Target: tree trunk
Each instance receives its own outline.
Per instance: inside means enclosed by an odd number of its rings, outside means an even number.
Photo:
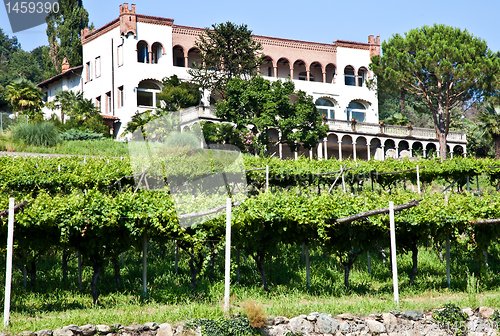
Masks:
[[[357,259],[359,255],[363,253],[363,249],[357,252],[353,252],[352,249],[350,254],[349,252],[348,260],[344,262],[341,263],[344,267],[344,282],[346,289],[349,288],[349,280],[350,272],[352,268],[352,266]]]
[[[195,254],[193,247],[191,250],[190,257],[189,265],[191,273],[191,290],[195,290],[196,288],[197,276],[199,272],[200,272],[202,267],[203,261],[202,257],[200,253]],[[198,256],[198,258],[195,257]]]
[[[412,273],[410,279],[410,284],[412,284],[417,274],[418,258],[418,249],[417,242],[414,240],[412,243],[411,247],[412,255],[412,260],[413,264],[412,269]]]
[[[258,250],[255,254],[252,254],[252,255],[256,261],[257,267],[261,274],[261,277],[262,285],[265,291],[269,291],[266,281],[265,271],[264,267],[265,251],[264,249],[260,249],[262,250]]]
[[[102,269],[102,264],[99,258],[99,257],[96,256],[92,257],[93,274],[91,282],[91,291],[93,299],[93,304],[96,305],[98,304],[98,295],[99,295],[97,286],[100,273]]]
[[[36,252],[35,254],[32,260],[31,260],[30,274],[30,289],[32,289],[35,287],[36,279],[36,260],[37,262]]]
[[[447,158],[447,145],[446,141],[445,132],[439,132],[438,134],[438,138],[440,147],[440,151],[439,155],[441,159],[446,160]]]
[[[117,288],[120,288],[121,284],[120,266],[119,263],[118,258],[114,258],[112,262],[113,262],[115,277],[115,281]]]
[[[442,248],[442,244],[443,243],[439,242],[435,244],[437,249],[440,262],[443,263],[444,259],[443,260]]]
[[[494,134],[493,137],[495,148],[495,159],[498,160],[500,159],[500,134]]]
[[[67,280],[67,268],[68,258],[68,254],[67,250],[64,250],[62,256],[62,276],[63,282],[66,282]]]

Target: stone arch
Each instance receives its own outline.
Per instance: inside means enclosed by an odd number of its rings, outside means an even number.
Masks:
[[[434,143],[430,142],[425,146],[426,152],[426,157],[429,158],[436,157],[438,152],[438,146]]]
[[[274,61],[272,58],[272,57],[266,55],[266,56],[263,57],[263,61],[260,67],[260,74],[263,76],[273,77],[275,76],[274,71]]]
[[[331,84],[335,83],[336,67],[333,63],[328,63],[325,68],[326,78],[326,83],[331,83]]]
[[[365,86],[365,82],[368,77],[368,75],[369,73],[367,68],[363,66],[359,68],[357,72],[357,81],[356,85],[360,87]]]
[[[411,147],[412,151],[412,156],[419,157],[423,157],[424,155],[424,147],[423,143],[419,141],[414,141]]]
[[[301,59],[297,59],[293,64],[293,78],[291,79],[300,80],[307,80],[307,72],[308,64],[304,61]]]
[[[411,157],[411,147],[407,140],[402,140],[398,142],[398,158],[407,157]]]
[[[279,142],[279,130],[274,128],[271,128],[267,130],[267,134],[269,141],[269,146],[270,144],[269,151],[270,149],[269,155],[275,155],[276,157],[280,157],[278,142]]]
[[[356,139],[356,158],[359,160],[368,160],[368,154],[369,146],[368,148],[369,140],[364,136],[358,136]]]
[[[173,65],[176,66],[181,67],[185,67],[185,54],[183,46],[177,45],[172,48]]]
[[[191,68],[195,66],[196,64],[200,64],[202,63],[200,55],[200,51],[198,48],[194,47],[190,49],[189,49],[187,57],[188,57],[188,67]]]
[[[351,65],[347,65],[344,69],[344,84],[348,86],[356,86],[356,78],[355,73],[356,75],[355,68]]]
[[[310,81],[321,82],[323,82],[323,67],[321,63],[316,61],[315,61],[311,63],[309,67],[310,77]]]
[[[380,160],[384,160],[384,153],[381,140],[378,138],[372,138],[370,141],[370,155],[372,159]]]
[[[347,159],[351,158],[352,159],[354,158],[353,145],[354,140],[352,136],[348,134],[344,134],[341,138],[341,143],[340,141],[342,155],[342,159]]]
[[[291,76],[291,69],[290,62],[287,58],[283,57],[279,59],[278,60],[276,64],[277,64],[277,72],[278,78],[286,78]]]
[[[137,57],[137,62],[144,63],[148,63],[150,62],[149,55],[149,50],[150,50],[148,42],[144,40],[139,40],[136,45]]]
[[[396,142],[392,139],[387,139],[383,142],[384,150],[384,158],[392,158],[396,159],[398,154],[396,150]]]
[[[162,56],[166,54],[166,52],[161,42],[155,42],[152,44],[151,51],[151,63],[156,64],[157,64],[159,60]]]

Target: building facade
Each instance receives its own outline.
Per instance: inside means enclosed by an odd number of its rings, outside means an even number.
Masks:
[[[439,145],[435,137],[435,131],[384,126],[379,124],[378,108],[376,91],[367,88],[367,79],[372,77],[369,66],[371,56],[380,54],[380,38],[369,35],[367,43],[338,40],[330,44],[294,40],[254,35],[254,39],[263,46],[264,61],[260,69],[261,75],[270,80],[291,78],[297,88],[312,96],[319,111],[325,118],[330,130],[327,138],[322,139],[315,150],[292,153],[281,145],[275,151],[282,158],[300,155],[322,158],[334,157],[364,159],[406,156],[419,154],[426,155],[432,151],[439,152]],[[189,80],[188,68],[200,60],[195,42],[205,29],[176,25],[172,19],[146,15],[136,13],[136,6],[125,3],[120,6],[119,17],[100,28],[92,30],[82,30],[83,62],[77,82],[73,88],[80,87],[84,93],[84,97],[93,100],[107,120],[112,120],[115,135],[120,136],[133,115],[156,107],[156,94],[161,91],[163,78],[175,75],[184,80]],[[205,92],[199,107],[191,108],[182,113],[185,125],[195,119],[217,120],[212,113],[210,93]],[[465,154],[465,135],[451,133],[449,137],[450,150],[459,149]],[[51,80],[42,87],[50,100],[55,91],[56,80]]]

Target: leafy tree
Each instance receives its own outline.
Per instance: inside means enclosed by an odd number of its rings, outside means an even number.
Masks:
[[[21,78],[6,86],[6,92],[5,97],[14,111],[24,115],[28,115],[32,117],[41,117],[41,108],[43,105],[42,95],[41,89],[31,82],[23,78]]]
[[[381,82],[390,81],[391,85],[381,84],[388,90],[399,90],[404,87],[407,94],[414,96],[426,106],[432,115],[441,150],[440,154],[441,158],[446,159],[446,139],[450,126],[450,112],[452,108],[487,95],[494,94],[494,85],[500,74],[500,60],[487,46],[486,42],[473,36],[469,32],[448,26],[435,24],[431,27],[425,26],[419,29],[410,30],[404,37],[398,34],[382,44],[383,56],[372,56],[371,69]]]
[[[252,37],[252,31],[248,29],[247,25],[237,25],[230,22],[218,24],[213,24],[211,29],[205,29],[204,33],[199,36],[195,44],[200,51],[200,63],[194,66],[189,72],[192,77],[195,84],[214,93],[219,93],[224,99],[227,83],[233,78],[244,78],[248,79],[257,75],[259,66],[262,62],[262,57],[260,54],[262,47],[259,43],[255,42]]]
[[[484,132],[490,140],[492,140],[494,144],[495,159],[498,160],[500,159],[500,108],[490,105],[485,107],[485,111],[481,111],[477,119],[483,122],[483,126]]]
[[[49,47],[44,45],[36,48],[32,50],[31,54],[33,58],[36,65],[41,72],[41,81],[45,80],[54,76],[57,75],[57,71],[53,65],[50,58],[50,51]]]
[[[258,141],[268,152],[270,148],[268,130],[274,128],[280,131],[278,143],[287,144],[292,151],[296,151],[298,143],[308,149],[317,145],[319,139],[326,136],[327,126],[323,124],[322,119],[316,108],[312,98],[302,91],[295,91],[294,85],[290,80],[283,82],[279,80],[271,82],[259,76],[247,81],[239,78],[234,78],[227,84],[227,95],[226,99],[216,104],[215,114],[223,120],[234,123],[238,129],[242,130],[249,126],[253,134],[258,137]],[[294,102],[290,102],[292,95]]]
[[[181,81],[175,74],[174,76],[164,78],[162,92],[157,94],[157,98],[161,103],[161,108],[166,111],[176,111],[185,108],[197,105],[200,101],[200,93],[197,85],[185,81]]]
[[[57,72],[60,72],[62,64],[64,58],[67,58],[71,66],[82,65],[82,48],[80,36],[81,30],[88,26],[88,12],[84,9],[82,0],[59,0],[59,9],[58,13],[52,12],[46,17],[47,27],[46,31],[49,42],[50,54],[52,63]]]

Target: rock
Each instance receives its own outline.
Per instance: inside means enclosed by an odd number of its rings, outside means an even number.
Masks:
[[[172,328],[169,323],[165,323],[161,325],[160,325],[159,329],[156,332],[158,333],[155,335],[160,336],[173,336],[174,333],[173,332]]]
[[[335,333],[339,328],[339,323],[338,321],[327,314],[322,313],[319,316],[316,323],[316,330],[314,330],[318,333]]]
[[[290,328],[293,333],[300,333],[298,332],[307,333],[314,332],[314,325],[309,321],[304,318],[307,316],[301,317],[304,315],[301,315],[301,316],[290,319],[289,324]]]
[[[307,320],[313,322],[317,320],[317,316],[313,315],[308,315],[306,318]]]
[[[424,312],[416,311],[408,311],[404,313],[403,312],[402,317],[406,318],[410,320],[417,321],[421,320],[425,318],[425,315],[422,313]]]
[[[274,326],[270,328],[267,330],[267,334],[270,336],[285,336],[289,334],[290,332],[291,331],[284,326],[280,325],[277,326]]]
[[[289,319],[283,316],[278,316],[274,318],[274,325],[280,325],[278,324],[288,323],[289,321]]]
[[[32,331],[24,331],[20,334],[23,336],[36,336],[36,333]]]
[[[157,330],[159,327],[158,323],[154,322],[146,322],[144,326],[148,328],[153,331]]]
[[[73,336],[73,332],[66,327],[65,328],[57,329],[53,331],[53,336]]]
[[[350,320],[350,321],[354,320],[355,316],[350,313],[346,313],[344,314],[336,315],[335,318],[345,320]]]
[[[45,330],[41,330],[37,332],[36,333],[37,336],[53,336],[53,331],[49,329],[43,329]]]
[[[96,325],[96,331],[101,334],[107,334],[111,332],[111,327],[107,325]]]
[[[86,324],[88,325],[81,326],[80,329],[82,332],[83,336],[93,336],[97,331],[95,326],[91,324]]]
[[[375,320],[366,320],[366,323],[371,333],[376,334],[382,333],[386,331],[384,324]]]
[[[274,318],[270,317],[268,319],[267,317],[266,324],[266,325],[271,326],[275,324],[275,322]]]
[[[321,315],[317,312],[312,312],[314,313],[310,313],[309,316],[313,316],[318,317]]]
[[[344,334],[345,333],[349,332],[351,328],[350,322],[349,324],[347,321],[342,322],[339,326],[339,328],[338,328],[340,332]]]
[[[77,325],[76,325],[72,324],[74,325],[70,325],[66,327],[63,328],[66,328],[72,331],[74,335],[78,335],[82,334],[82,332],[81,328]]]
[[[474,315],[474,313],[470,307],[469,307],[462,309],[462,312],[466,314],[467,314],[468,317],[470,317]]]
[[[397,324],[397,320],[396,316],[391,313],[384,313],[382,314],[383,322],[387,327],[387,325],[396,326]]]
[[[116,330],[114,331],[122,330],[123,328],[123,326],[121,324],[117,323],[111,325],[111,329]]]
[[[482,317],[488,319],[493,315],[494,311],[493,309],[488,307],[483,306],[479,308],[479,313],[481,316]]]
[[[133,325],[128,327],[125,327],[125,330],[130,331],[137,332],[141,332],[145,330],[144,327],[144,325],[138,324],[137,325]]]

